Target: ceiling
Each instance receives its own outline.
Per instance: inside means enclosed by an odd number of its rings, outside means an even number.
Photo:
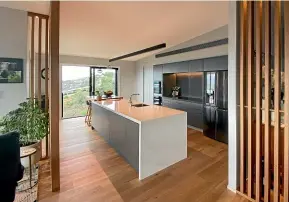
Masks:
[[[41,0],[39,1],[0,1],[0,5],[1,7],[5,7],[15,9],[27,11],[39,13],[48,15],[50,11],[50,2],[48,1]]]
[[[227,24],[228,24],[228,2],[224,1],[182,2],[98,2],[62,1],[60,11],[60,53],[67,55],[107,58],[112,58],[156,45],[162,43],[167,43],[168,48],[193,38]],[[18,2],[7,2],[5,6],[24,10],[46,14],[49,13],[49,2],[33,2],[35,4]],[[126,59],[134,61],[162,50],[144,54]],[[3,6],[3,2],[0,2],[0,6]]]
[[[60,38],[61,46],[60,51],[62,54],[105,58],[110,58],[115,57],[159,44],[165,42],[170,47],[205,33],[228,23],[228,2],[217,2],[213,1],[211,2],[61,2],[61,22]],[[134,57],[129,58],[126,60],[136,60],[149,54],[144,54]]]

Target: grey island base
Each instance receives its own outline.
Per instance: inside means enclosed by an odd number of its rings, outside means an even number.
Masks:
[[[186,158],[187,158],[187,116],[186,112],[153,105],[139,108],[131,106],[125,99],[118,101],[109,100],[105,101],[92,101],[92,126],[104,140],[110,144],[139,174],[139,179],[141,180],[157,172]]]

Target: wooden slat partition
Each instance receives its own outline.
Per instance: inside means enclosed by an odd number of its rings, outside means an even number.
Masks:
[[[240,22],[239,26],[240,34],[240,120],[240,193],[254,201],[277,202],[289,202],[289,93],[289,2],[273,1],[247,1],[245,2],[240,2]],[[282,96],[284,92],[285,96],[284,103],[284,110],[282,107],[283,100]],[[280,116],[284,114],[284,121]],[[284,75],[284,82],[282,76]]]
[[[285,128],[284,131],[284,181],[284,191],[283,195],[284,197],[284,201],[282,202],[289,202],[289,150],[289,48],[288,43],[289,45],[289,2],[284,2],[284,36],[285,40],[284,44],[288,44],[284,47],[285,54],[284,52],[284,61],[285,59],[284,66],[284,78],[285,84],[284,86],[285,90],[284,117]]]
[[[35,18],[36,17],[32,16],[31,23],[31,36],[30,43],[31,41],[30,48],[30,59],[31,57],[30,64],[30,98],[33,99],[34,99],[34,87],[35,89],[34,80],[35,78],[34,73],[34,69],[35,67],[34,62],[35,64],[34,59],[35,54],[34,51],[34,45],[35,47],[34,43],[35,37],[34,38],[35,32]]]
[[[253,31],[253,2],[249,1],[247,5],[248,7],[248,20],[247,27],[248,25],[247,31],[248,35],[247,42],[247,65],[248,85],[248,91],[247,89],[248,95],[247,94],[248,102],[248,109],[247,107],[248,113],[248,117],[247,121],[248,129],[248,143],[247,147],[248,159],[247,167],[248,173],[248,179],[247,183],[248,185],[247,187],[248,197],[252,198],[252,194],[253,176],[252,178],[253,172],[253,166],[252,155],[253,151],[252,146],[252,138],[253,140],[252,133],[252,90],[253,86],[252,82],[253,78],[253,52],[254,48]]]
[[[30,35],[31,41],[29,46],[30,52],[30,73],[29,77],[30,83],[30,98],[34,100],[34,99],[38,99],[38,105],[43,107],[42,102],[45,101],[45,106],[44,110],[48,113],[49,104],[48,85],[48,71],[49,67],[48,61],[49,53],[48,55],[49,42],[48,37],[49,39],[49,28],[48,24],[49,16],[41,14],[34,13],[28,12],[28,18],[31,19],[31,24]],[[45,147],[45,156],[43,152],[42,157],[47,158],[49,155],[48,144],[49,146],[48,136],[49,131],[47,131],[47,136],[45,142],[46,146]],[[44,84],[42,80],[42,67],[45,66],[45,80]],[[44,54],[44,60],[45,64],[42,66],[42,60]],[[42,84],[44,87],[46,92],[42,92]],[[45,95],[45,100],[42,100],[42,95]],[[44,41],[42,38],[44,32]],[[45,50],[43,51],[42,47],[45,47]],[[35,63],[36,57],[37,59],[37,63]],[[45,27],[45,32],[43,31]],[[37,52],[37,57],[35,56]]]
[[[281,71],[280,73],[281,67],[280,69],[281,63],[281,50],[280,45],[281,41],[280,39],[281,17],[281,3],[280,1],[276,1],[274,5],[274,39],[274,120],[274,174],[274,202],[279,202],[280,192],[280,183],[279,154],[280,132],[280,112],[279,114],[280,106],[280,94],[281,96],[280,89],[280,77]]]
[[[255,34],[256,48],[256,170],[255,174],[256,180],[256,202],[260,202],[261,200],[261,147],[261,128],[262,116],[261,112],[262,102],[261,97],[262,91],[261,87],[262,73],[262,8],[262,1],[257,1],[256,4],[256,30]]]
[[[42,63],[41,65],[41,60],[42,46],[41,48],[42,40],[41,42],[42,38],[42,18],[38,18],[39,25],[38,30],[38,72],[37,70],[38,74],[37,76],[38,80],[37,95],[37,97],[39,106],[41,106],[41,99],[42,101],[41,96],[41,73],[42,67],[41,69]]]
[[[265,21],[264,20],[265,26],[265,79],[265,108],[264,112],[265,118],[265,125],[264,123],[265,130],[265,134],[264,149],[265,147],[264,156],[264,200],[265,202],[269,202],[270,198],[270,189],[271,185],[270,174],[270,126],[271,122],[270,113],[270,95],[271,65],[271,38],[270,40],[271,24],[270,20],[271,14],[271,3],[272,2],[268,1],[264,3],[265,7],[265,11],[264,15]]]
[[[48,59],[49,55],[48,56],[49,44],[49,23],[48,19],[46,19],[45,24],[45,112],[48,113],[49,111],[49,85],[48,81],[49,77],[48,71],[49,67]],[[49,155],[49,129],[46,130],[48,130],[47,133],[45,140],[45,144],[46,156],[48,159]]]
[[[245,193],[245,185],[246,181],[245,172],[245,163],[246,159],[245,150],[245,117],[244,104],[245,106],[244,99],[244,80],[246,68],[246,44],[245,46],[246,38],[246,29],[247,17],[246,19],[247,13],[247,3],[245,0],[244,2],[240,2],[240,8],[241,6],[240,15],[240,192]]]
[[[50,53],[51,57],[50,80],[49,85],[50,83],[50,106],[49,104],[50,110],[50,136],[51,142],[50,147],[50,157],[51,171],[52,187],[52,191],[58,191],[60,188],[60,168],[59,145],[59,125],[60,119],[59,102],[60,98],[59,91],[60,80],[59,69],[59,43],[60,9],[60,1],[51,1],[50,4],[51,11],[50,22]]]
[[[45,22],[46,27],[45,30],[45,111],[48,112],[49,100],[49,94],[48,77],[49,79],[48,71],[49,67],[48,60],[48,55],[49,43],[48,45],[49,39],[48,41],[49,37],[49,25],[48,18]]]

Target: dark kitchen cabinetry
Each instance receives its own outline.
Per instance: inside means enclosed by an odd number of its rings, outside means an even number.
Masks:
[[[196,103],[188,101],[178,100],[180,99],[168,98],[163,98],[163,106],[187,112],[187,124],[196,128],[203,129],[203,104],[201,103]]]
[[[187,61],[183,62],[179,62],[175,63],[164,64],[163,68],[163,72],[164,74],[169,73],[184,73],[189,72],[189,62]]]
[[[208,58],[204,59],[204,71],[215,71],[228,70],[228,56],[218,56],[220,57],[216,57]]]
[[[189,97],[197,98],[202,99],[203,95],[203,72],[191,72],[189,75],[189,86],[188,84],[189,92]]]
[[[162,81],[163,73],[163,65],[155,65],[153,68],[153,77],[154,81]]]
[[[189,72],[202,72],[204,69],[204,64],[203,59],[201,59],[197,60],[189,61]]]
[[[180,87],[181,88],[180,91],[181,96],[185,97],[189,97],[190,95],[189,83],[190,79],[190,74],[188,73],[177,73],[176,76],[176,85]]]
[[[171,99],[169,98],[163,97],[162,102],[163,106],[170,108],[172,108],[171,101]]]

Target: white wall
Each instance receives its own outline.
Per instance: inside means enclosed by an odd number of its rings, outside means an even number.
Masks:
[[[144,101],[145,103],[152,104],[153,100],[153,65],[158,64],[162,64],[181,61],[192,60],[196,59],[212,57],[217,56],[228,55],[228,44],[223,45],[205,49],[184,53],[165,57],[159,58],[155,58],[155,55],[150,56],[140,60],[136,61],[136,69],[137,75],[136,82],[136,92],[142,94],[139,97],[139,101]],[[185,42],[161,52],[160,53],[178,49],[195,45],[213,41],[229,37],[228,36],[228,25],[226,25],[197,37]],[[145,72],[144,81],[143,80],[143,72]]]
[[[237,124],[238,118],[237,103],[239,90],[238,92],[238,83],[239,73],[237,67],[237,61],[238,56],[237,51],[237,45],[238,41],[237,38],[238,34],[237,27],[237,2],[233,1],[229,3],[229,44],[228,48],[229,52],[228,57],[228,97],[230,98],[228,101],[228,127],[229,125],[228,132],[229,136],[228,145],[229,146],[228,151],[229,155],[228,160],[228,188],[233,191],[236,191],[239,184],[239,174],[238,169],[239,155],[238,150],[239,152],[239,136]]]
[[[27,94],[27,74],[26,70],[27,48],[27,35],[28,31],[27,24],[27,12],[23,11],[0,7],[0,25],[1,29],[0,34],[0,57],[17,58],[24,59],[24,83],[16,84],[0,84],[0,117],[4,115],[13,109],[17,108],[18,104],[26,100]]]

